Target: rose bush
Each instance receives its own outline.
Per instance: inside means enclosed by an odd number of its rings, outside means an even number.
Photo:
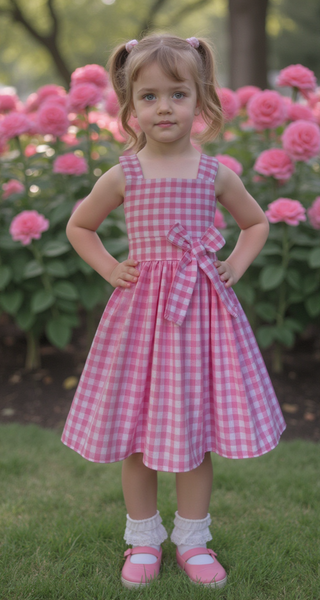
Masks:
[[[113,288],[80,259],[67,240],[65,230],[70,214],[90,191],[98,177],[117,162],[124,149],[125,137],[117,118],[118,105],[106,71],[100,65],[87,65],[73,71],[69,93],[61,86],[49,84],[32,93],[24,104],[16,96],[0,98],[0,158],[1,178],[0,245],[0,309],[9,314],[26,334],[28,342],[27,367],[37,365],[38,341],[44,334],[52,344],[62,348],[69,342],[73,329],[79,325],[79,310],[86,315],[89,328],[95,306],[104,306]],[[270,220],[270,236],[262,252],[235,287],[262,347],[272,346],[274,350],[274,369],[281,369],[281,346],[293,346],[296,337],[311,323],[320,325],[320,129],[320,90],[316,90],[314,74],[300,65],[292,65],[279,74],[278,86],[292,86],[292,101],[276,91],[246,86],[235,91],[224,88],[219,92],[226,118],[224,138],[205,146],[204,151],[215,156],[240,176],[249,192],[260,204]],[[98,230],[103,243],[119,261],[128,257],[128,244],[122,206],[111,213]],[[239,233],[238,227],[230,215],[221,206],[216,212],[215,225],[222,230],[227,243],[218,256],[223,260],[234,246]],[[199,116],[194,122],[193,133],[199,132],[205,124]],[[138,127],[134,119],[131,126]]]
[[[279,372],[282,367],[281,351],[283,346],[292,347],[297,336],[312,324],[320,325],[320,158],[320,89],[316,90],[316,81],[313,72],[300,65],[292,65],[279,73],[278,86],[292,86],[292,98],[284,98],[276,91],[251,89],[247,86],[235,91],[241,100],[241,107],[231,122],[227,120],[223,139],[207,146],[206,151],[213,155],[228,155],[239,162],[243,168],[242,179],[249,193],[259,202],[270,222],[270,234],[264,249],[235,287],[236,291],[247,313],[261,347],[273,349],[273,368]],[[222,259],[227,257],[237,240],[239,229],[230,215],[221,207],[227,227],[222,231],[227,243],[220,255]]]

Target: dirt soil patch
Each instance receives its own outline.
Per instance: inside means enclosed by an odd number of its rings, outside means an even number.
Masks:
[[[27,373],[24,366],[26,348],[24,339],[15,329],[11,323],[2,317],[0,324],[0,423],[4,424],[14,422],[25,424],[33,423],[45,428],[55,429],[61,431],[66,419],[80,374],[83,368],[87,352],[84,331],[80,330],[75,333],[72,343],[62,351],[55,349],[43,340],[41,347],[41,368]],[[281,438],[287,440],[298,438],[319,442],[320,438],[320,337],[313,332],[307,339],[299,341],[294,349],[285,353],[283,374],[273,374],[271,370],[271,352],[264,352],[263,355],[288,427]]]

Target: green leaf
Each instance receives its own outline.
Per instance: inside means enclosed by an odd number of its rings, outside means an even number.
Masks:
[[[302,248],[295,248],[290,251],[290,259],[302,262],[307,262],[309,261],[310,251]]]
[[[55,277],[67,277],[69,273],[65,263],[59,260],[52,260],[45,265],[45,269],[48,274]]]
[[[58,308],[65,312],[72,314],[77,314],[78,308],[77,304],[75,301],[71,301],[60,298],[57,298],[57,299],[56,303]]]
[[[35,277],[41,275],[43,272],[43,268],[41,264],[37,261],[35,260],[31,260],[33,261],[28,262],[25,268],[23,276],[24,276],[24,279],[27,279]]]
[[[128,251],[129,247],[128,242],[128,238],[125,236],[124,236],[114,239],[107,240],[104,244],[107,250],[110,254],[115,255],[119,254],[121,252]]]
[[[308,314],[312,317],[314,317],[320,314],[320,293],[318,293],[311,296],[306,300],[305,304]]]
[[[55,297],[51,291],[43,290],[39,290],[32,296],[31,303],[31,309],[34,314],[36,314],[44,311],[51,306],[55,301]]]
[[[1,265],[0,268],[0,290],[6,289],[5,288],[10,281],[12,277],[12,273],[11,268],[5,265]]]
[[[75,285],[70,282],[66,281],[58,281],[58,282],[54,284],[54,292],[57,297],[62,298],[68,300],[74,300],[78,299],[79,296],[78,291]]]
[[[302,283],[301,278],[299,271],[298,271],[294,269],[288,269],[285,276],[286,280],[289,284],[290,286],[296,290],[301,290]]]
[[[56,207],[54,209],[50,214],[50,222],[51,226],[54,226],[70,218],[72,211],[73,206],[68,202],[63,202]]]
[[[272,327],[264,326],[258,328],[256,334],[257,340],[259,344],[262,348],[269,348],[276,338],[276,327]]]
[[[0,239],[0,247],[1,249],[10,250],[16,249],[22,246],[20,242],[13,241],[13,240],[10,234],[6,233],[2,233]]]
[[[61,349],[66,346],[69,342],[71,338],[72,330],[61,317],[56,317],[49,320],[46,325],[45,330],[47,336],[49,341],[55,346]]]
[[[281,343],[287,347],[292,347],[294,343],[295,339],[295,335],[292,329],[287,328],[284,324],[283,326],[276,327],[275,332],[276,339]]]
[[[260,254],[265,255],[263,256],[276,255],[281,255],[282,252],[280,246],[272,242],[267,243],[262,250]]]
[[[23,294],[21,290],[14,290],[14,291],[2,293],[0,297],[0,304],[5,312],[11,315],[15,315],[19,309],[23,301]]]
[[[283,280],[285,276],[285,269],[280,265],[271,265],[263,268],[260,274],[260,283],[263,290],[269,290],[274,289],[280,285]]]
[[[100,286],[96,284],[94,285],[90,284],[86,285],[82,284],[84,285],[79,286],[79,291],[80,301],[84,307],[88,310],[92,309],[98,304],[101,299],[102,295],[102,290]]]
[[[309,266],[312,268],[316,268],[320,267],[320,248],[314,248],[316,249],[312,250],[309,256]]]
[[[300,333],[303,331],[304,327],[304,325],[296,319],[288,318],[284,320],[284,327],[285,325],[286,329],[292,330],[293,332]]]
[[[57,240],[53,240],[48,242],[43,246],[42,251],[43,256],[48,257],[55,257],[64,254],[70,250],[70,245],[64,242],[62,242]]]
[[[17,315],[16,316],[16,321],[18,325],[22,330],[26,331],[30,330],[34,323],[36,318],[35,316],[30,309],[30,308],[24,306],[19,310]]]
[[[276,309],[274,305],[265,302],[261,302],[256,304],[254,308],[257,314],[264,320],[268,322],[271,322],[275,320],[276,316]]]
[[[302,302],[304,299],[304,294],[300,292],[297,291],[293,291],[289,293],[288,300],[288,304],[296,304]]]
[[[311,294],[317,290],[319,286],[319,279],[314,272],[310,274],[309,274],[304,278],[302,286],[304,293],[307,296]]]

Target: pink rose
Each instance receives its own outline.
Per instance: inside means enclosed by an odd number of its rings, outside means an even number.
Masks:
[[[2,185],[2,189],[4,190],[2,195],[3,199],[6,199],[12,195],[15,194],[21,193],[25,191],[25,187],[20,181],[13,179],[12,179]]]
[[[36,154],[37,152],[37,146],[34,144],[28,144],[25,148],[24,153],[26,157],[30,157]]]
[[[320,148],[320,130],[318,124],[303,120],[299,120],[289,124],[282,134],[282,141],[284,149],[293,160],[298,161],[308,161],[309,159],[318,155]]]
[[[313,72],[309,69],[305,67],[300,64],[291,65],[281,70],[278,76],[276,81],[276,85],[281,86],[287,86],[297,88],[300,90],[309,90],[313,91],[316,87],[316,78]]]
[[[288,225],[297,226],[300,221],[306,221],[306,216],[305,214],[306,210],[299,201],[294,200],[286,198],[279,198],[273,202],[268,205],[269,210],[265,213],[270,223],[286,222]]]
[[[219,154],[214,157],[222,164],[223,164],[229,168],[233,171],[239,176],[241,176],[243,171],[243,168],[241,163],[237,160],[229,155],[223,155]]]
[[[240,101],[241,107],[245,107],[253,95],[262,90],[258,87],[250,85],[244,86],[237,89],[236,93]]]
[[[25,114],[16,112],[11,112],[4,117],[0,123],[0,136],[8,140],[26,133],[29,133],[31,125],[30,121]]]
[[[69,93],[69,100],[68,104],[70,109],[74,111],[80,112],[88,107],[94,106],[101,101],[102,97],[102,89],[91,83],[82,83],[73,86]]]
[[[193,136],[201,133],[205,130],[207,126],[201,114],[196,116],[195,115],[193,122],[191,131],[191,135]]]
[[[91,83],[95,85],[100,88],[105,88],[108,83],[108,77],[107,73],[104,68],[99,65],[95,64],[89,64],[85,66],[78,68],[72,73],[71,78],[71,82],[72,86],[84,83]]]
[[[254,170],[265,176],[271,176],[278,180],[287,181],[292,175],[294,171],[294,164],[286,152],[281,149],[270,149],[262,152],[257,159],[254,165]]]
[[[320,87],[316,89],[315,92],[309,92],[307,96],[307,100],[308,104],[311,108],[315,107],[319,102],[320,104]]]
[[[258,92],[249,100],[247,107],[249,117],[258,131],[275,128],[284,123],[287,115],[287,111],[285,103],[282,97],[277,91],[265,90],[264,91]]]
[[[14,241],[21,241],[22,245],[27,245],[31,243],[32,239],[40,239],[42,232],[46,231],[49,227],[49,221],[45,217],[34,210],[25,210],[18,215],[12,220],[9,231]]]
[[[67,153],[57,157],[53,164],[53,172],[58,173],[72,175],[82,175],[88,171],[88,166],[85,158],[78,156],[73,153]]]
[[[28,97],[25,103],[24,108],[24,112],[28,113],[36,111],[39,107],[38,94],[34,92],[28,96]]]
[[[64,134],[67,133],[69,125],[68,114],[65,108],[61,105],[54,103],[52,100],[44,102],[40,107],[37,116],[37,123],[39,131],[42,135],[50,134],[56,137],[59,137]]]
[[[225,229],[227,226],[226,221],[225,223],[224,217],[221,211],[217,208],[216,209],[214,220],[214,226],[218,229]]]
[[[1,113],[13,111],[16,111],[18,106],[18,99],[16,95],[6,94],[0,94],[0,111]]]
[[[297,103],[293,103],[288,106],[288,119],[292,121],[303,120],[314,122],[317,120],[312,112],[312,111],[308,106]]]
[[[318,196],[313,203],[311,207],[307,211],[310,223],[314,229],[320,229],[320,196]]]
[[[48,99],[48,97],[56,96],[59,97],[65,97],[67,93],[65,89],[61,86],[60,86],[53,84],[48,84],[41,87],[37,90],[37,97],[39,105],[40,105]]]
[[[120,107],[117,96],[115,92],[112,88],[110,88],[107,93],[107,95],[105,105],[105,109],[108,114],[112,117],[117,117],[118,113],[119,113]]]
[[[218,88],[218,94],[222,107],[223,114],[226,121],[231,121],[234,117],[238,115],[240,107],[240,101],[236,93],[231,90],[232,89],[226,88]]]
[[[60,137],[60,138],[66,145],[71,146],[75,146],[79,144],[79,141],[75,134],[71,133],[67,133]]]

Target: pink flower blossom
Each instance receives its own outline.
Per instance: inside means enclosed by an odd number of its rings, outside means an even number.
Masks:
[[[60,138],[66,145],[71,146],[75,146],[79,144],[79,141],[75,134],[71,133],[67,133],[60,137]]]
[[[32,239],[40,239],[42,232],[46,231],[49,227],[49,221],[45,217],[34,210],[25,210],[19,214],[12,220],[9,231],[14,241],[21,241],[22,245],[27,245],[31,243]]]
[[[221,211],[217,208],[216,208],[214,220],[214,226],[218,229],[224,229],[227,227],[227,223],[225,222],[224,217]]]
[[[316,92],[309,92],[307,96],[307,100],[308,104],[311,108],[315,107],[319,102],[320,104],[320,87],[319,87],[314,91]]]
[[[24,153],[26,157],[30,157],[36,154],[37,152],[37,146],[34,144],[28,144],[25,148]]]
[[[24,112],[28,113],[36,111],[39,107],[38,95],[35,91],[28,96],[28,97],[25,103],[24,108]]]
[[[278,180],[287,181],[292,175],[294,171],[294,164],[286,152],[282,149],[270,149],[262,152],[257,159],[254,165],[254,170],[265,176],[271,176]]]
[[[320,130],[318,124],[303,120],[299,120],[289,124],[282,134],[282,141],[284,149],[293,160],[298,161],[307,161],[311,158],[317,156],[320,150]]]
[[[65,108],[51,100],[44,102],[40,107],[37,116],[37,123],[39,131],[42,135],[50,134],[56,137],[59,137],[64,134],[67,133],[69,125],[68,114]]]
[[[226,121],[231,121],[234,117],[238,115],[240,107],[240,101],[236,93],[231,90],[232,89],[226,88],[218,88],[218,94],[222,107],[223,114]]]
[[[240,101],[241,107],[245,107],[253,95],[262,90],[258,87],[250,85],[244,86],[237,89],[236,93]]]
[[[11,112],[4,117],[0,123],[0,136],[8,140],[26,133],[29,133],[31,125],[30,121],[25,114],[16,112]]]
[[[82,83],[73,86],[69,93],[69,100],[68,104],[70,109],[74,111],[80,112],[88,107],[94,106],[100,102],[102,98],[102,91],[99,87],[94,84],[90,83]]]
[[[48,84],[41,87],[37,90],[37,97],[39,104],[40,105],[48,99],[48,97],[56,96],[59,97],[65,97],[67,93],[64,87],[53,84]]]
[[[105,88],[108,83],[108,77],[107,73],[103,67],[99,65],[95,64],[89,64],[85,66],[78,68],[72,73],[71,78],[71,84],[72,86],[84,83],[91,83],[95,85],[100,88]]]
[[[201,133],[205,130],[207,126],[201,114],[196,116],[195,115],[193,122],[191,131],[191,135],[193,136]]]
[[[117,117],[118,113],[119,113],[120,107],[116,93],[112,88],[108,89],[106,98],[105,107],[106,112],[112,117]]]
[[[287,86],[297,88],[300,90],[309,90],[313,91],[316,87],[316,78],[313,72],[309,69],[305,67],[300,64],[291,65],[281,70],[278,76],[276,81],[276,85],[281,86]]]
[[[318,196],[313,203],[311,207],[307,211],[310,223],[314,229],[319,229],[320,231],[320,196]]]
[[[275,128],[284,123],[287,115],[287,111],[285,103],[282,97],[277,91],[265,90],[264,91],[258,92],[249,100],[247,107],[249,117],[258,131]]]
[[[25,187],[20,181],[13,179],[12,179],[2,185],[3,193],[2,195],[3,199],[6,199],[12,195],[15,194],[21,193],[25,191]]]
[[[239,176],[241,176],[243,171],[243,168],[241,163],[230,155],[223,155],[219,154],[214,157],[219,161],[219,163],[223,164],[229,168],[233,171]]]
[[[287,223],[288,225],[297,226],[300,221],[306,221],[306,210],[299,201],[286,198],[279,198],[273,202],[268,205],[268,209],[265,213],[270,223],[274,223],[283,222]]]
[[[292,121],[303,120],[314,122],[316,121],[316,119],[312,111],[308,106],[297,103],[293,103],[288,106],[288,119]]]
[[[0,112],[3,113],[11,111],[16,111],[18,106],[19,101],[16,95],[10,94],[0,94]]]
[[[53,172],[58,173],[70,175],[82,175],[88,171],[88,167],[86,159],[73,153],[66,153],[56,158],[53,164]]]

